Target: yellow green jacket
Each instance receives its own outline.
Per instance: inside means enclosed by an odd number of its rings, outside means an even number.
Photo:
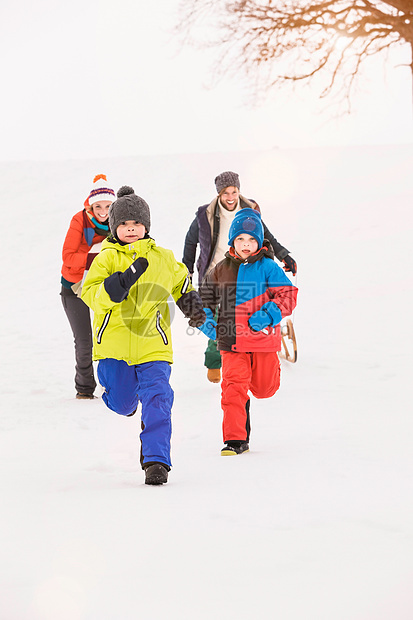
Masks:
[[[160,360],[172,363],[171,321],[175,310],[175,305],[171,303],[193,289],[186,266],[175,259],[172,251],[157,246],[152,238],[147,238],[124,246],[108,239],[102,242],[102,249],[92,263],[83,285],[81,298],[94,311],[93,326],[93,360],[109,358],[126,361],[130,365]],[[148,267],[136,283],[132,286],[126,299],[119,303],[113,302],[104,288],[104,280],[116,271],[125,271],[138,256],[147,258]]]

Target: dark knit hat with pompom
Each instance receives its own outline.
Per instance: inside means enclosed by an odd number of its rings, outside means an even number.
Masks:
[[[145,226],[146,232],[149,233],[150,227],[150,210],[148,205],[144,199],[136,195],[133,188],[129,186],[122,186],[117,193],[117,198],[112,204],[109,209],[109,225],[111,233],[115,236],[118,227],[121,223],[129,220],[133,220]]]

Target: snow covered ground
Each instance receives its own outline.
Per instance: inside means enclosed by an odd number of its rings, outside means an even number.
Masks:
[[[1,529],[0,617],[5,620],[90,620],[272,618],[279,620],[412,620],[413,611],[413,426],[411,399],[411,351],[413,155],[412,145],[149,157],[107,160],[0,164],[3,242],[1,248],[2,284],[0,460]],[[283,362],[281,390],[272,400],[252,401],[251,452],[238,458],[221,458],[220,386],[207,383],[203,365],[204,335],[189,336],[178,309],[173,324],[175,353],[172,381],[175,392],[172,471],[167,486],[145,487],[139,463],[139,418],[124,419],[108,411],[100,399],[88,403],[74,400],[72,336],[59,299],[60,251],[71,216],[82,207],[94,174],[105,172],[114,187],[130,183],[151,205],[154,239],[181,258],[184,236],[197,207],[214,197],[214,176],[227,168],[240,173],[242,193],[259,201],[267,225],[298,262],[299,301],[294,318],[300,355],[296,366]]]

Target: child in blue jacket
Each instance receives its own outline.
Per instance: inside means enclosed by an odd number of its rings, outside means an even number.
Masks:
[[[270,398],[280,387],[280,365],[277,352],[281,349],[281,337],[280,322],[282,318],[291,314],[295,306],[297,291],[280,267],[275,263],[272,249],[268,241],[264,239],[264,232],[260,214],[256,210],[245,208],[236,214],[229,231],[229,249],[224,259],[210,271],[199,290],[207,315],[212,316],[218,307],[217,343],[222,357],[222,391],[221,404],[223,412],[223,438],[225,445],[221,452],[223,456],[240,454],[249,450],[250,424],[250,392],[257,398]]]

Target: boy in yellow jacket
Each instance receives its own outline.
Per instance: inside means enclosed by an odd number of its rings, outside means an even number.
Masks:
[[[157,246],[150,236],[150,212],[148,204],[127,185],[117,192],[117,200],[110,206],[109,217],[110,237],[103,242],[101,251],[92,264],[82,289],[82,299],[94,312],[94,334],[93,359],[98,361],[98,378],[105,391],[102,398],[110,409],[124,416],[134,415],[140,400],[142,404],[141,465],[145,471],[145,484],[161,484],[167,482],[170,467],[171,413],[174,394],[169,382],[172,361],[171,320],[168,298],[172,297],[185,316],[195,321],[202,331],[213,331],[214,325],[207,321],[201,300],[191,284],[186,266],[176,261],[171,251]]]

